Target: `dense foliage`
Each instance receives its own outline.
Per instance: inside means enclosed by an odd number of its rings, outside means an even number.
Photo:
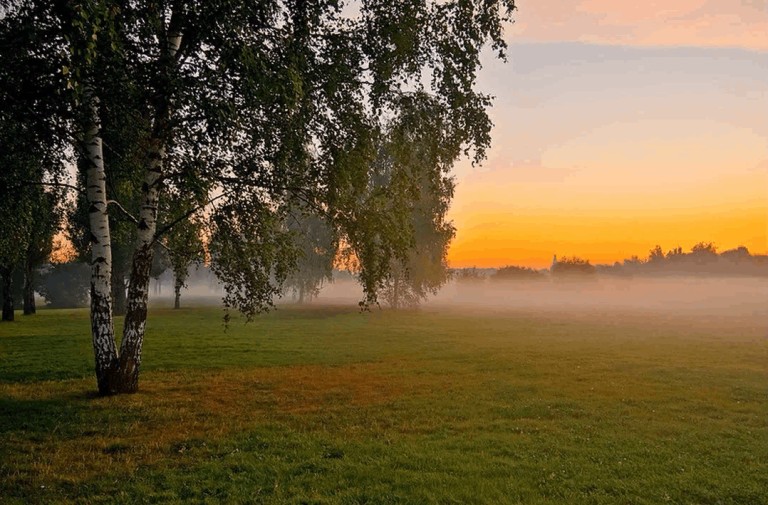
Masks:
[[[514,8],[513,0],[396,1],[367,0],[356,4],[329,0],[208,1],[22,0],[4,2],[3,40],[41,64],[21,66],[26,78],[48,84],[58,106],[32,113],[63,127],[56,139],[75,139],[73,157],[81,171],[76,185],[84,193],[92,271],[91,292],[92,329],[100,391],[107,393],[137,389],[152,261],[158,243],[193,216],[202,220],[212,269],[225,286],[224,304],[250,316],[269,307],[301,255],[293,233],[284,224],[295,209],[323,219],[342,255],[356,260],[367,303],[374,302],[395,261],[404,262],[414,244],[415,224],[411,221],[413,188],[425,182],[445,207],[444,181],[454,162],[464,154],[481,161],[490,142],[489,97],[474,90],[481,50],[488,45],[502,58],[505,47],[503,28]],[[119,247],[126,246],[131,258],[123,338],[119,352],[114,345],[112,312]],[[379,185],[383,155],[395,161],[391,184]],[[0,82],[5,95],[16,98],[10,77]],[[436,229],[443,229],[442,216],[437,216]]]

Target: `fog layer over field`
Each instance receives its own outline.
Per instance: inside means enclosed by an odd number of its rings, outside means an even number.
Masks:
[[[439,293],[422,304],[425,309],[440,309],[503,312],[589,313],[594,314],[623,313],[629,312],[658,314],[667,317],[675,315],[705,319],[717,318],[739,318],[768,326],[768,279],[747,277],[712,277],[674,276],[654,278],[625,278],[610,276],[598,276],[590,280],[579,281],[575,280],[505,281],[486,280],[474,283],[449,282]],[[309,303],[356,306],[363,296],[362,288],[355,281],[344,279],[324,286],[319,297]],[[220,304],[222,292],[216,285],[191,284],[189,289],[182,292],[182,304],[189,306],[204,304]],[[160,293],[154,293],[153,299],[165,305],[172,293],[167,287]],[[288,305],[296,302],[289,293],[277,301],[278,305]]]
[[[452,282],[443,287],[438,295],[429,299],[423,306],[429,308],[440,308],[501,311],[569,312],[657,312],[668,316],[676,314],[706,318],[717,317],[734,317],[758,320],[762,318],[768,326],[768,279],[743,277],[717,278],[676,276],[659,278],[629,278],[601,277],[586,281],[567,280],[517,281],[486,281],[475,283],[462,283]],[[362,298],[361,288],[350,282],[338,282],[325,288],[315,303],[355,303]]]

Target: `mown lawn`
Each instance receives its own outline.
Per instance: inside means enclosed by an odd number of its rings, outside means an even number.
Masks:
[[[639,313],[543,314],[443,311],[358,313],[355,308],[313,307],[304,309],[284,308],[246,325],[236,319],[225,332],[218,308],[151,311],[139,394],[108,398],[95,397],[86,311],[47,311],[0,325],[0,502],[167,503],[627,503],[768,504],[768,339],[761,321],[684,318]]]

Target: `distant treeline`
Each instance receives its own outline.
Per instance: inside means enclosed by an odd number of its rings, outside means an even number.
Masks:
[[[621,276],[625,277],[681,275],[696,276],[768,276],[768,255],[753,255],[743,246],[719,252],[713,243],[700,242],[685,253],[680,246],[664,252],[661,245],[651,249],[646,258],[632,257],[611,265],[603,264],[594,265],[588,260],[576,256],[556,258],[550,269],[540,269],[511,265],[500,268],[468,268],[451,270],[451,277],[458,283],[467,285],[501,281],[540,281],[564,279],[587,279],[602,276]],[[48,307],[83,307],[88,305],[90,286],[89,269],[87,264],[74,261],[66,263],[45,265],[39,269],[34,288],[45,300]],[[207,265],[199,264],[188,269],[188,284],[205,287],[213,293],[221,293],[220,281]],[[162,285],[174,286],[173,272],[165,265],[157,264],[153,270],[155,295],[161,294]],[[355,281],[355,275],[347,271],[333,270],[331,279]],[[22,296],[19,292],[14,298],[20,306]]]
[[[564,278],[588,278],[600,275],[621,276],[655,276],[678,275],[705,276],[768,276],[768,255],[752,255],[746,247],[742,246],[719,253],[714,243],[708,242],[699,242],[686,252],[679,246],[666,252],[658,245],[650,250],[647,259],[635,256],[613,264],[591,264],[590,260],[574,256],[555,259],[550,269],[539,269],[510,265],[495,269],[466,268],[452,270],[453,278],[460,283],[474,283],[488,281],[531,281]]]
[[[675,275],[753,276],[768,276],[768,255],[752,255],[746,247],[742,246],[718,253],[717,248],[713,243],[700,242],[692,247],[690,252],[684,252],[680,246],[666,252],[658,245],[650,251],[648,257],[643,259],[636,256],[610,265],[598,265],[596,269],[598,273],[610,275],[637,275],[652,276]]]

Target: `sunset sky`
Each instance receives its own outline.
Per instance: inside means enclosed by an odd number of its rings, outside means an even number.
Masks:
[[[766,254],[768,229],[768,0],[673,0],[636,3],[601,0],[519,0],[515,24],[508,29],[509,61],[505,64],[486,57],[478,87],[496,97],[491,115],[494,121],[493,146],[481,167],[462,162],[456,169],[457,190],[450,217],[459,231],[448,255],[452,267],[519,265],[543,267],[550,265],[553,254],[586,257],[594,263],[611,262],[635,255],[643,257],[658,243],[666,250],[680,245],[686,250],[699,241],[715,242],[721,251],[745,244],[753,253]]]

